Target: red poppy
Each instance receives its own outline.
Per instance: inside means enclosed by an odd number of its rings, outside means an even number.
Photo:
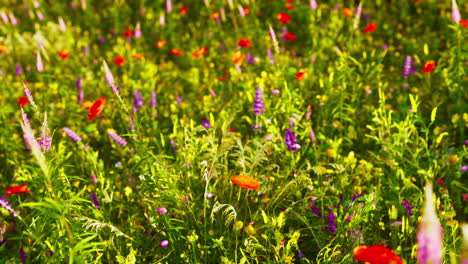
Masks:
[[[251,177],[247,175],[235,175],[237,176],[233,176],[230,180],[235,184],[240,186],[241,188],[246,189],[254,189],[258,190],[260,186],[260,184],[258,181]]]
[[[131,30],[128,29],[124,31],[124,35],[127,37],[129,37],[133,36],[134,32]]]
[[[160,40],[156,42],[156,47],[157,45],[158,49],[162,49],[165,45],[166,44],[166,40]]]
[[[107,102],[107,100],[106,98],[101,96],[101,97],[98,98],[91,107],[90,109],[90,113],[88,115],[88,119],[91,120],[97,116],[103,111],[105,106]]]
[[[7,49],[7,47],[5,45],[1,44],[0,45],[0,53],[2,53],[6,51]]]
[[[286,13],[281,12],[276,15],[277,22],[278,20],[280,23],[284,23],[285,24],[289,22],[290,20],[290,15],[289,15]]]
[[[13,194],[29,192],[32,190],[28,190],[28,185],[22,185],[20,186],[13,186],[6,189],[6,196],[11,196]]]
[[[244,10],[245,15],[247,16],[250,12],[250,7],[245,7]]]
[[[427,60],[422,69],[422,70],[424,74],[426,74],[431,72],[435,69],[436,65],[436,62],[431,60],[428,61]]]
[[[370,23],[372,24],[367,25],[365,29],[364,30],[365,33],[370,33],[376,30],[377,29],[377,25],[374,23]]]
[[[413,0],[414,3],[418,3],[420,1],[418,0]]]
[[[117,55],[114,60],[114,62],[117,66],[122,67],[125,63],[125,58],[123,56],[119,55]]]
[[[183,51],[175,49],[171,49],[170,52],[172,54],[176,56],[179,56],[183,54]]]
[[[284,38],[290,40],[295,40],[298,38],[294,35],[296,34],[291,33],[287,33],[283,35]]]
[[[390,249],[379,245],[375,245],[368,247],[364,245],[353,248],[353,252],[356,260],[367,263],[372,264],[403,264],[402,259],[395,253]]]
[[[343,8],[342,11],[344,14],[344,15],[348,17],[352,17],[353,15],[353,11],[349,8]]]
[[[244,39],[240,39],[238,42],[238,46],[242,47],[249,48],[251,47],[251,43],[250,40]]]
[[[285,6],[287,9],[294,9],[294,5],[290,3],[286,3]]]
[[[219,18],[220,17],[220,13],[218,12],[214,12],[211,14],[211,18],[215,20]]]
[[[304,80],[305,77],[307,72],[306,71],[303,71],[299,72],[295,74],[296,78],[296,80],[300,81]]]
[[[460,20],[460,25],[463,27],[468,27],[468,20],[466,19],[464,20]]]
[[[188,11],[188,9],[185,5],[183,6],[179,9],[179,11],[182,15],[186,15]]]
[[[208,51],[208,49],[204,47],[202,47],[200,48],[192,54],[193,57],[197,59],[201,56],[207,53]]]
[[[23,106],[27,105],[28,101],[27,97],[25,96],[21,96],[18,100],[18,105]]]
[[[65,50],[61,50],[58,54],[61,58],[63,60],[67,59],[70,55],[69,51],[64,49]]]

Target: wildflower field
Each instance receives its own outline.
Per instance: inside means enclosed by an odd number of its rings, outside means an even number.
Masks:
[[[441,264],[468,263],[468,77],[468,2],[459,0],[351,0],[232,0],[166,1],[84,0],[58,1],[35,0],[0,0],[0,263],[106,263],[123,264],[146,263],[300,263]]]

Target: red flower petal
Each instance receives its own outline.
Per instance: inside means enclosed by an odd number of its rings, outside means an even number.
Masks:
[[[260,184],[258,181],[251,177],[247,175],[236,175],[231,178],[231,182],[232,182],[237,185],[244,189],[256,189],[258,190],[260,186]]]
[[[21,96],[18,100],[18,104],[21,106],[23,106],[27,105],[28,101],[27,97],[25,96]]]
[[[97,116],[103,111],[105,106],[107,102],[107,100],[106,98],[101,96],[96,101],[91,107],[90,109],[90,113],[88,115],[88,119],[91,120]]]
[[[15,194],[27,192],[29,192],[31,191],[27,189],[28,187],[28,185],[22,185],[20,186],[13,186],[6,189],[6,196],[11,196],[9,195]]]

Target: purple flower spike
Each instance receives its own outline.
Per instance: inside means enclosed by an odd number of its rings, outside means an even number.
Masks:
[[[7,211],[15,217],[19,214],[19,212],[15,211],[11,208],[11,204],[4,198],[0,196],[0,206],[7,210]]]
[[[213,128],[212,127],[212,126],[209,121],[209,120],[204,117],[203,116],[201,123],[202,121],[202,125],[207,129]]]
[[[254,114],[257,115],[261,115],[265,109],[265,107],[263,99],[263,92],[261,87],[256,87],[256,91],[254,103]]]
[[[271,49],[267,49],[268,56],[270,60],[270,62],[273,66],[275,62],[274,60],[274,56],[273,53]]]
[[[150,107],[152,108],[156,108],[157,102],[156,92],[155,91],[151,91],[151,96]]]
[[[18,63],[17,62],[15,69],[16,75],[18,76],[22,75],[22,68],[20,64]]]
[[[82,78],[83,77],[79,76],[76,82],[76,88],[78,89],[82,89]]]
[[[405,77],[409,77],[410,73],[411,75],[412,58],[411,56],[406,56],[405,62],[403,70],[403,76]]]
[[[144,101],[142,96],[140,92],[136,89],[134,91],[134,102],[133,104],[135,114],[144,104]]]
[[[166,214],[168,212],[167,208],[163,207],[159,207],[157,210],[157,214],[162,215]]]
[[[120,136],[115,132],[111,130],[110,129],[107,133],[116,143],[123,147],[124,146],[126,146],[128,144],[126,140]]]
[[[66,133],[67,136],[75,142],[79,142],[83,139],[79,136],[73,131],[69,128],[67,127],[65,127],[61,130]]]
[[[329,212],[328,216],[329,220],[328,222],[329,228],[331,232],[336,232],[337,230],[336,225],[335,227],[335,223],[336,217],[333,212]]]
[[[94,192],[91,192],[90,195],[90,199],[94,205],[99,211],[100,208],[100,204],[96,195]]]
[[[286,129],[285,132],[285,137],[284,139],[287,149],[292,152],[301,148],[301,146],[300,145],[296,143],[296,139],[295,134],[292,130],[288,129]]]
[[[160,243],[160,247],[167,247],[169,245],[169,241],[167,240],[162,240]]]
[[[20,247],[20,252],[19,250],[20,255],[20,259],[23,264],[26,260],[27,256],[24,251],[23,247]]]
[[[316,206],[317,205],[313,204],[311,205],[312,211],[312,212],[320,218],[322,218],[322,215],[319,210]]]
[[[407,215],[410,216],[412,215],[412,211],[411,210],[415,207],[410,206],[408,201],[406,200],[403,201],[403,205],[407,210]]]
[[[457,4],[456,1],[457,0],[452,0],[452,10],[451,17],[453,22],[455,23],[459,23],[461,19],[461,15]]]

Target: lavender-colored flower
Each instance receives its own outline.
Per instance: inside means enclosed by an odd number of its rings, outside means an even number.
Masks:
[[[58,22],[59,20],[59,27],[61,31],[65,32],[67,28],[67,27],[63,19],[61,18],[63,17],[59,17]]]
[[[267,49],[268,56],[270,60],[270,62],[273,66],[275,62],[274,60],[274,56],[273,53],[271,49]]]
[[[173,138],[170,138],[169,140],[172,147],[175,153],[176,152],[177,154],[178,150],[178,149]]]
[[[254,110],[253,110],[255,115],[261,115],[265,109],[265,107],[263,99],[263,92],[261,87],[256,87],[256,90],[254,102]]]
[[[355,29],[356,28],[357,28],[359,24],[360,19],[362,11],[362,1],[361,1],[356,9],[355,13],[355,17],[353,25]]]
[[[15,69],[16,75],[18,76],[22,75],[22,69],[21,64],[17,63]]]
[[[23,264],[26,260],[27,256],[24,251],[23,247],[20,247],[19,253],[20,255],[20,259]]]
[[[106,62],[107,61],[103,61],[103,65],[105,74],[105,78],[106,82],[112,89],[115,94],[119,94],[118,89],[115,85],[115,81],[111,71],[110,70]]]
[[[184,103],[182,102],[184,101],[182,97],[178,96],[176,96],[176,100],[178,104]]]
[[[461,171],[464,172],[468,171],[468,166],[465,165],[461,167]]]
[[[123,147],[124,146],[126,146],[128,144],[126,140],[120,136],[114,131],[112,130],[110,130],[107,132],[108,136],[109,136],[118,144]]]
[[[406,57],[403,69],[403,76],[408,78],[411,73],[412,57],[408,55],[407,57],[406,55]]]
[[[42,72],[44,69],[44,67],[42,59],[39,51],[37,52],[36,61],[36,68],[38,72]]]
[[[333,212],[329,212],[328,217],[329,218],[328,225],[331,232],[336,232],[337,230],[336,226],[335,225],[336,216],[335,216]]]
[[[310,8],[314,10],[316,10],[318,7],[316,0],[310,0]]]
[[[417,254],[417,259],[418,263],[423,264],[442,264],[442,241],[443,231],[436,213],[433,195],[432,183],[428,182],[426,185],[425,196],[425,206],[423,214],[422,219],[419,226],[419,230],[417,234],[417,241],[418,245]]]
[[[212,126],[208,119],[207,119],[204,117],[202,117],[202,121],[201,122],[203,126],[207,129],[213,128],[212,127]]]
[[[169,14],[170,13],[172,12],[172,6],[173,6],[172,4],[172,0],[166,0],[166,10]]]
[[[22,122],[25,127],[31,128],[30,120],[29,119],[26,113],[23,109],[24,108],[21,108],[22,114]]]
[[[41,136],[38,141],[39,144],[41,148],[41,151],[44,152],[48,151],[51,147],[51,141],[50,132],[48,126],[47,119],[47,115],[45,112],[44,119],[41,129]]]
[[[461,15],[457,4],[456,1],[457,0],[452,0],[452,9],[451,18],[454,23],[459,23],[461,19]]]
[[[86,57],[88,56],[89,50],[89,46],[85,46],[83,49],[83,56]]]
[[[157,214],[162,215],[166,214],[168,212],[167,208],[163,207],[159,207],[158,209],[157,207]]]
[[[7,24],[10,22],[9,19],[7,15],[3,10],[2,12],[1,10],[0,15],[4,23]]]
[[[140,92],[136,89],[134,91],[134,100],[133,105],[135,114],[144,104],[144,101],[142,96]]]
[[[292,130],[288,129],[285,129],[285,136],[284,141],[288,150],[292,152],[301,148],[301,146],[300,145],[296,143],[296,139],[295,134]]]
[[[160,243],[160,247],[167,247],[169,245],[169,241],[167,240],[162,240]]]
[[[152,108],[156,108],[157,102],[156,92],[155,91],[151,91],[150,107]]]
[[[260,124],[254,124],[253,126],[252,124],[252,128],[254,131],[258,131],[262,129],[262,125]]]
[[[37,12],[37,16],[40,21],[44,20],[45,17],[44,16],[42,12],[38,10]]]
[[[239,12],[242,17],[245,17],[245,12],[243,7],[242,6],[238,6],[238,8]]]
[[[311,205],[312,211],[312,212],[320,218],[322,218],[322,215],[319,210],[316,206],[317,205],[313,204]]]
[[[287,32],[287,27],[285,26],[282,27],[281,41],[284,43],[286,40],[285,35],[286,35],[288,31]]]
[[[63,130],[61,131],[65,132],[66,135],[75,142],[79,142],[83,139],[82,138],[69,128],[67,127],[65,127],[61,129]]]
[[[1,206],[5,209],[11,214],[15,217],[18,216],[19,212],[15,211],[11,208],[11,204],[4,198],[0,196],[0,206]]]
[[[159,23],[160,21],[160,25],[165,25],[165,15],[163,12],[160,16]]]
[[[142,37],[142,34],[141,27],[140,23],[137,23],[136,28],[134,33],[134,37],[138,39]]]
[[[10,23],[14,26],[15,26],[19,23],[18,22],[15,16],[12,12],[9,12],[8,16],[9,14]]]
[[[248,52],[247,55],[247,61],[249,65],[250,63],[250,65],[254,63],[254,57],[252,56],[250,52]]]
[[[91,192],[90,195],[90,199],[94,205],[99,211],[100,208],[100,204],[98,200],[97,195],[93,192]]]
[[[301,258],[305,258],[305,256],[299,249],[298,251],[298,257]]]
[[[76,88],[78,89],[82,89],[82,78],[83,77],[79,76],[76,82]]]
[[[84,92],[81,88],[78,92],[77,101],[78,104],[81,104],[83,102],[84,98]]]
[[[407,215],[410,216],[412,215],[412,211],[411,210],[415,207],[410,206],[408,201],[406,200],[403,201],[403,205],[407,210]]]

